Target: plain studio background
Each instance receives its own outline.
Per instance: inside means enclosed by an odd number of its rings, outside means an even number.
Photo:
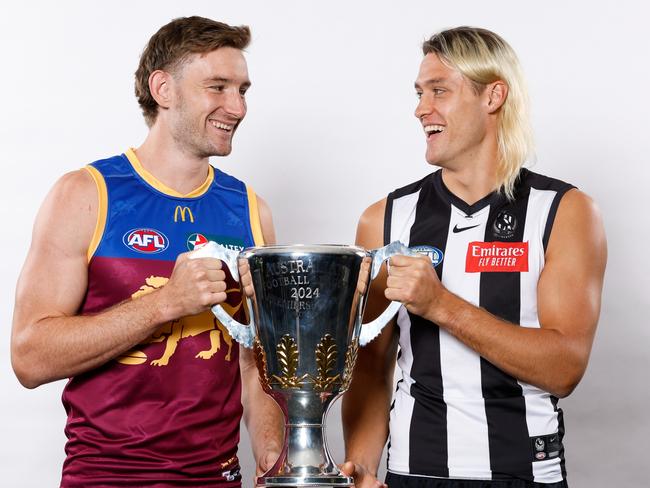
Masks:
[[[650,227],[644,203],[647,198],[650,83],[646,29],[648,10],[642,3],[621,1],[529,2],[354,2],[183,2],[161,1],[153,2],[9,2],[0,7],[1,94],[0,129],[3,192],[0,198],[1,245],[0,464],[2,487],[58,487],[63,457],[65,414],[60,402],[63,380],[31,391],[21,387],[12,373],[8,352],[15,283],[30,242],[33,219],[49,188],[61,174],[141,143],[147,131],[133,94],[133,74],[145,42],[161,26],[175,17],[197,14],[252,27],[253,41],[247,57],[253,86],[248,95],[249,114],[236,135],[233,154],[212,163],[252,185],[272,206],[279,243],[353,243],[357,218],[366,207],[395,188],[417,180],[432,170],[424,160],[425,139],[413,113],[416,103],[413,84],[421,58],[420,43],[437,29],[465,24],[486,27],[503,35],[519,53],[529,82],[538,155],[534,170],[572,182],[595,198],[602,210],[609,240],[609,258],[601,318],[589,368],[577,390],[560,404],[565,410],[568,473],[571,487],[612,486],[647,487],[648,385],[649,252]],[[329,415],[329,441],[338,462],[343,458],[339,405]],[[245,486],[250,486],[253,470],[246,431],[242,431],[241,455]]]

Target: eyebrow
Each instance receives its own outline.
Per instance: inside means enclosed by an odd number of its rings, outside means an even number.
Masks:
[[[427,79],[423,84],[426,85],[430,85],[435,84],[444,83],[448,81],[447,78],[435,78],[431,79]],[[421,85],[417,82],[415,82],[414,85],[416,89],[421,88]]]
[[[213,78],[208,78],[206,81],[213,83],[213,82],[222,83],[235,83],[235,81],[231,79],[222,77],[211,77]],[[241,85],[247,88],[251,86],[251,82],[250,81],[246,81],[241,84]]]

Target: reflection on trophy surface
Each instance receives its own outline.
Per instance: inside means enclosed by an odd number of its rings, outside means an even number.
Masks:
[[[263,389],[278,403],[285,417],[285,438],[283,450],[275,465],[256,481],[258,486],[352,486],[352,478],[341,475],[328,451],[324,435],[325,415],[332,404],[349,386],[359,346],[371,341],[400,307],[395,302],[375,321],[362,325],[362,316],[370,280],[376,276],[383,261],[395,254],[412,254],[402,243],[395,243],[373,252],[354,246],[314,245],[274,246],[253,248],[237,253],[211,243],[197,251],[202,256],[218,257],[227,264],[233,276],[237,277],[237,259],[247,259],[255,292],[249,304],[253,311],[250,326],[235,322],[219,305],[212,310],[235,339],[246,347],[253,347]]]

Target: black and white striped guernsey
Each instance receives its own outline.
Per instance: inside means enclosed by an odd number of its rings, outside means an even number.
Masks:
[[[500,370],[442,329],[402,307],[398,315],[400,353],[397,358],[401,373],[390,414],[390,435],[388,451],[388,470],[395,473],[446,478],[494,480],[516,478],[543,483],[553,483],[565,479],[562,411],[557,405],[557,398],[536,387],[517,380]],[[522,169],[515,188],[515,199],[510,201],[496,191],[470,206],[449,192],[442,180],[442,171],[437,171],[414,183],[391,193],[387,199],[384,230],[385,243],[399,240],[410,247],[422,246],[435,256],[436,271],[445,287],[469,302],[521,327],[540,328],[537,313],[537,283],[545,261],[545,251],[559,202],[571,185]]]

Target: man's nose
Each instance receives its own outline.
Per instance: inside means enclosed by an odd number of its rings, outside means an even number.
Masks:
[[[421,119],[425,116],[429,114],[433,109],[433,105],[426,95],[422,95],[419,100],[415,110],[415,114],[416,118]]]
[[[238,90],[233,92],[229,93],[226,100],[225,110],[231,115],[240,119],[244,117],[247,109],[245,99]]]

